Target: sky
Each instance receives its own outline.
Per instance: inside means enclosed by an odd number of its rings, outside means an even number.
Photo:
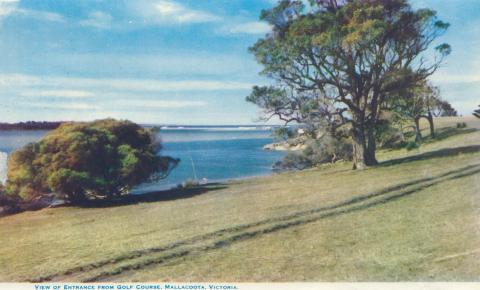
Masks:
[[[110,117],[143,123],[199,125],[238,124],[256,124],[260,116],[258,108],[244,100],[253,85],[263,85],[269,81],[259,75],[261,68],[247,49],[268,32],[271,27],[257,20],[261,10],[273,6],[276,0],[30,0],[0,0],[0,122],[14,122],[32,120],[63,121],[68,120],[90,120]],[[480,0],[411,0],[416,8],[427,7],[437,10],[440,18],[451,24],[449,32],[439,40],[451,44],[454,50],[442,67],[432,78],[433,83],[440,87],[442,94],[461,114],[468,115],[480,102]]]

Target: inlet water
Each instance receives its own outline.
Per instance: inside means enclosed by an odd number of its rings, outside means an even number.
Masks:
[[[281,159],[284,153],[264,151],[263,146],[272,142],[270,128],[252,127],[236,127],[232,126],[214,127],[185,127],[164,128],[159,135],[162,142],[163,148],[159,154],[179,158],[181,162],[168,178],[154,183],[139,186],[132,192],[139,193],[168,189],[190,179],[204,179],[210,182],[271,174],[273,163]],[[28,143],[39,141],[48,131],[0,131],[0,151],[8,154],[14,150],[20,148]],[[2,154],[4,162],[0,164],[1,172],[6,172],[6,155]],[[1,173],[0,177],[6,179],[5,174]]]

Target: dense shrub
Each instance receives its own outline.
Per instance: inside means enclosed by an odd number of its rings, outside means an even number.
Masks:
[[[322,164],[329,163],[333,163],[340,160],[352,160],[352,145],[347,139],[343,138],[338,139],[327,134],[317,140],[311,140],[307,143],[307,147],[300,152],[291,152],[286,155],[283,160],[278,162],[274,165],[274,169],[279,170],[301,170]]]
[[[407,142],[405,148],[409,151],[416,149],[418,149],[420,146],[417,142],[413,141],[409,141],[411,142]]]
[[[8,194],[2,184],[0,184],[0,216],[11,214],[21,211],[20,204],[21,201],[17,196]]]
[[[458,129],[462,129],[467,127],[467,124],[464,122],[459,122],[461,123],[457,123],[456,126]]]
[[[153,133],[132,122],[108,119],[85,123],[66,123],[50,133],[40,142],[30,144],[12,154],[9,160],[7,189],[27,201],[43,196],[48,195],[53,192],[72,203],[77,203],[92,199],[106,199],[127,193],[134,186],[152,179],[161,178],[167,175],[179,161],[168,157],[161,157],[156,154],[161,148]]]
[[[310,158],[307,156],[302,152],[290,152],[280,161],[276,162],[273,167],[274,171],[293,170],[301,170],[309,168],[314,166]]]
[[[272,137],[275,139],[278,139],[286,141],[289,139],[296,137],[297,134],[296,134],[295,130],[289,127],[280,127],[275,129],[274,129],[272,133]]]
[[[401,143],[405,141],[405,137],[402,131],[394,126],[393,123],[387,120],[380,120],[378,125],[376,129],[376,142],[380,148],[388,148],[399,147]]]

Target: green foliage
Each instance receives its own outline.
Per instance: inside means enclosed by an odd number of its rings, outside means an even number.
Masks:
[[[267,87],[255,87],[246,100],[262,108],[266,119],[275,117],[288,123],[293,122],[317,128],[322,127],[333,134],[341,127],[351,126],[350,136],[356,148],[354,159],[356,169],[375,164],[375,133],[379,119],[389,99],[397,97],[406,88],[410,88],[434,73],[445,56],[452,51],[448,44],[439,44],[433,53],[426,53],[436,39],[448,29],[449,25],[439,20],[435,11],[428,9],[415,10],[406,0],[365,1],[361,0],[312,0],[309,7],[302,5],[302,1],[279,1],[276,7],[262,12],[261,18],[273,26],[273,32],[258,40],[250,50],[263,67],[262,74],[274,80],[276,85]],[[424,60],[436,52],[437,56],[430,63]]]
[[[161,157],[156,154],[161,148],[153,133],[129,121],[118,121],[111,119],[107,119],[88,123],[66,123],[50,133],[38,143],[30,144],[12,154],[9,160],[8,173],[8,191],[17,194],[24,200],[30,200],[53,192],[74,203],[83,201],[87,199],[103,199],[125,194],[134,186],[153,179],[165,177],[176,165],[179,161],[168,157]]]
[[[3,184],[0,183],[0,196],[3,196],[7,194],[5,187],[4,188]]]
[[[11,214],[21,211],[21,209],[20,205],[21,201],[19,197],[14,195],[8,194],[6,190],[2,184],[0,184],[0,216],[4,215]]]
[[[458,116],[458,113],[448,101],[442,100],[438,100],[438,101],[435,108],[434,106],[433,114],[438,117],[453,117]]]
[[[296,132],[292,128],[286,127],[278,127],[280,128],[276,128],[272,133],[272,137],[276,139],[281,139],[286,141],[287,140],[295,137],[296,136]]]
[[[392,120],[384,120],[386,119],[380,121],[377,126],[376,133],[376,141],[380,148],[390,148],[397,147],[406,139],[402,131],[393,124]]]
[[[335,138],[330,135],[326,135],[317,140],[311,140],[308,143],[307,148],[300,152],[291,152],[285,156],[283,160],[275,164],[274,167],[277,170],[300,170],[328,163],[333,163],[340,160],[352,160],[352,147],[351,142],[343,138]]]
[[[412,121],[426,115],[432,111],[439,99],[438,100],[439,90],[430,84],[422,81],[409,87],[407,87],[401,90],[396,94],[387,99],[390,109],[401,118]]]
[[[418,143],[414,141],[409,141],[411,142],[407,142],[405,148],[409,151],[416,149],[418,149],[420,147],[419,143]]]
[[[460,122],[456,124],[456,128],[461,129],[468,127],[466,126],[468,125],[464,122]]]

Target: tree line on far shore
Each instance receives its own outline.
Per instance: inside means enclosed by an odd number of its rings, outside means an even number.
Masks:
[[[34,121],[26,121],[28,122],[10,123],[0,123],[0,131],[17,130],[53,130],[58,128],[63,122],[50,122],[44,121],[40,122]]]

